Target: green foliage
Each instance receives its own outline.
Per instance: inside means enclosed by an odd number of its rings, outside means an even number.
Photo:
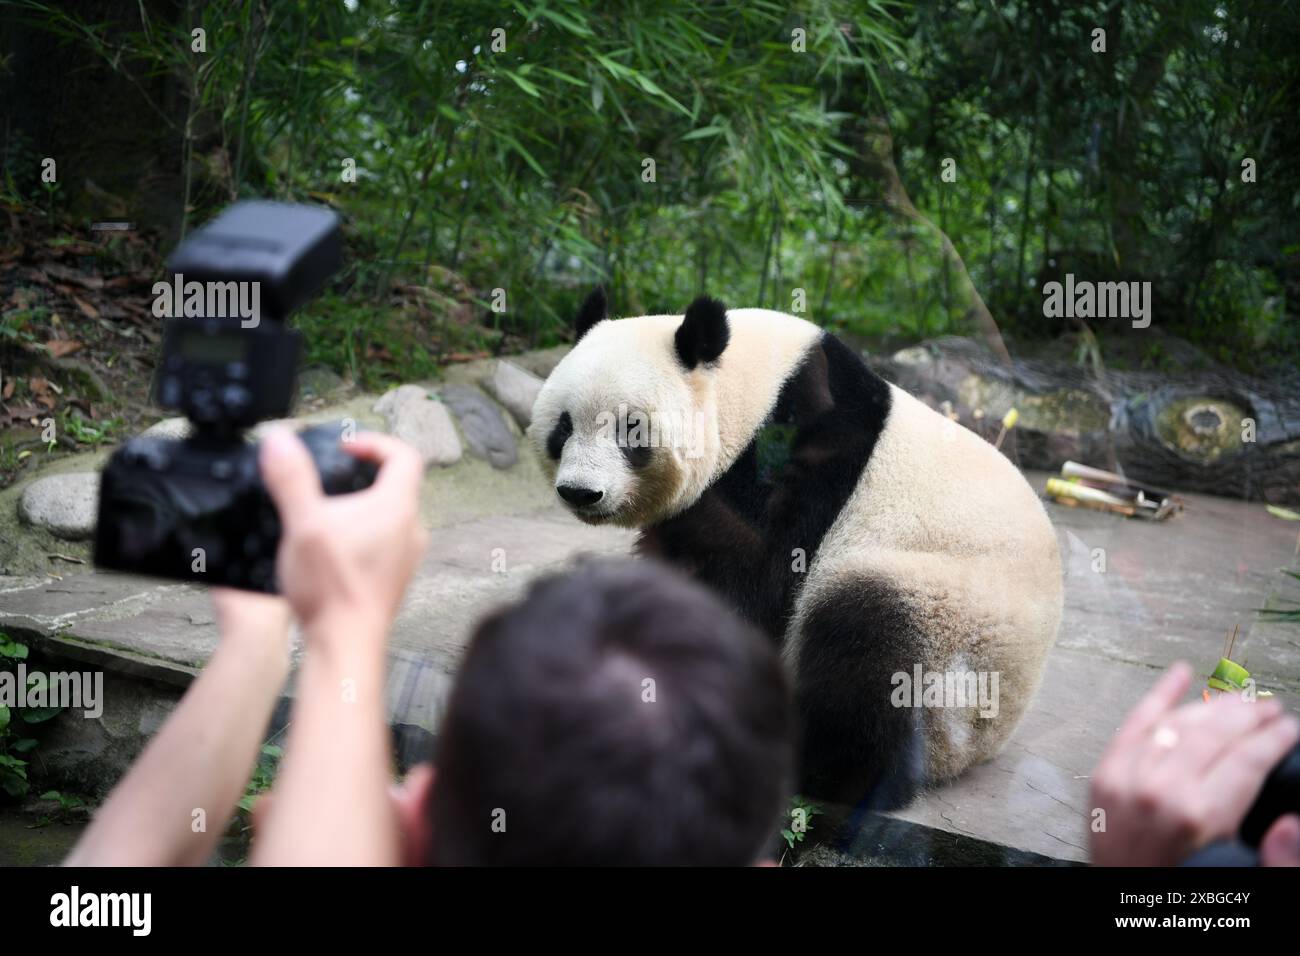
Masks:
[[[1293,158],[1300,146],[1291,95],[1300,66],[1300,10],[1262,0],[1114,3],[1021,2],[992,4],[960,0],[950,4],[920,3],[906,25],[906,55],[881,77],[895,106],[895,138],[904,142],[902,167],[917,206],[941,210],[940,223],[960,248],[993,315],[1016,333],[1042,335],[1060,331],[1041,316],[1041,284],[1070,272],[1083,279],[1151,281],[1156,300],[1153,322],[1194,342],[1218,359],[1258,372],[1261,365],[1296,363],[1300,350],[1294,322],[1300,285],[1292,223],[1300,198]],[[959,184],[945,184],[932,172],[943,155],[958,159]],[[1106,30],[1107,52],[1092,52],[1093,30]],[[1255,182],[1243,182],[1243,161],[1256,163]]]
[[[781,5],[573,1],[392,4],[373,0],[349,4],[217,2],[198,8],[209,54],[191,55],[190,23],[158,21],[119,33],[31,0],[17,3],[39,23],[120,72],[176,75],[190,95],[191,117],[177,131],[216,127],[227,163],[224,173],[190,151],[192,223],[206,218],[234,194],[329,202],[347,214],[350,269],[302,318],[313,358],[368,380],[421,375],[447,355],[554,343],[567,337],[572,306],[593,282],[604,281],[621,311],[676,308],[705,287],[738,302],[790,306],[791,288],[802,283],[814,309],[853,296],[854,287],[834,280],[825,258],[834,223],[860,215],[843,203],[848,182],[840,131],[848,114],[830,106],[851,75],[871,76],[885,56],[896,55],[894,4],[815,0],[794,12]],[[791,49],[795,29],[806,30],[806,54]],[[356,182],[343,181],[344,161],[356,165]],[[505,294],[505,311],[492,311],[498,288]],[[643,178],[647,158],[656,163],[653,181]],[[814,250],[805,236],[824,235]]]
[[[66,794],[52,789],[40,795],[41,800],[52,801],[58,805],[52,812],[44,814],[32,825],[33,829],[47,826],[53,823],[70,823],[87,819],[92,809],[90,802],[80,796],[73,794]]]
[[[22,309],[11,310],[0,315],[0,351],[7,345],[35,345],[39,341],[31,329],[32,324],[41,318],[45,310],[37,308],[32,310]]]
[[[737,303],[799,310],[825,326],[869,336],[915,339],[971,330],[967,272],[996,320],[1014,339],[1079,331],[1043,319],[1042,284],[1070,272],[1093,281],[1152,281],[1156,323],[1219,358],[1252,368],[1300,356],[1300,268],[1292,222],[1300,204],[1293,78],[1300,75],[1300,24],[1295,4],[1247,0],[1033,2],[814,0],[800,4],[558,0],[315,3],[221,0],[188,8],[196,22],[89,23],[37,0],[13,0],[15,9],[124,76],[171,76],[189,110],[182,118],[150,98],[148,121],[166,124],[184,146],[186,229],[238,195],[331,203],[346,217],[350,267],[301,318],[312,360],[328,363],[368,385],[429,376],[446,357],[564,341],[573,307],[590,284],[605,282],[618,313],[675,310],[703,290]],[[205,28],[207,53],[191,52],[191,28]],[[1095,28],[1106,29],[1107,51],[1091,50]],[[1254,183],[1241,179],[1245,157],[1258,165]],[[17,139],[18,161],[27,164],[32,146]],[[883,166],[898,169],[902,199]]]
[[[305,337],[306,362],[323,364],[346,372],[363,387],[377,389],[399,378],[430,378],[438,373],[438,361],[427,342],[419,317],[408,314],[400,309],[383,309],[366,300],[330,292],[308,304],[296,321]],[[458,340],[448,336],[444,341],[454,345]]]
[[[283,755],[282,747],[268,743],[262,746],[257,762],[244,793],[237,805],[241,815],[241,821],[246,829],[250,824],[252,809],[258,797],[272,788],[280,759]]]
[[[782,829],[781,834],[789,849],[794,849],[798,843],[803,843],[807,834],[813,830],[812,820],[815,816],[823,814],[823,806],[796,794],[791,800],[790,806],[787,815],[791,821],[791,825]],[[801,821],[799,826],[795,826],[795,821]]]
[[[42,183],[43,196],[46,215],[50,221],[54,222],[62,191],[62,184],[58,181]]]
[[[61,417],[59,429],[79,444],[93,447],[116,440],[124,426],[124,418],[117,418],[95,421],[69,412]]]
[[[0,152],[0,201],[19,203],[25,200],[35,201],[45,195],[36,178],[31,175],[32,170],[40,169],[43,157],[30,137],[20,129],[9,130],[6,140],[6,148]]]
[[[251,776],[243,795],[237,803],[236,816],[228,835],[237,837],[239,841],[233,855],[223,855],[219,857],[219,866],[242,866],[247,862],[245,857],[252,831],[252,812],[258,797],[272,789],[283,751],[279,745],[269,742],[262,746]]]
[[[38,741],[33,735],[33,728],[51,719],[63,710],[57,707],[11,707],[0,705],[0,790],[10,798],[20,798],[28,793],[30,786],[27,770],[29,763],[28,758],[38,746]],[[4,632],[0,632],[0,670],[14,672],[16,663],[27,659],[29,650],[26,645],[11,639]],[[48,679],[43,673],[32,673],[27,676],[28,689],[35,688]]]
[[[1235,342],[1213,342],[1220,358],[1230,361],[1233,351],[1244,346],[1254,351],[1285,341],[1289,344],[1299,341],[1285,325],[1284,305],[1285,294],[1276,277],[1269,270],[1236,262],[1217,260],[1207,265],[1198,294],[1197,303],[1198,314],[1207,317],[1215,317],[1234,328]]]
[[[1258,613],[1267,619],[1292,623],[1300,623],[1300,592],[1289,596],[1275,599],[1284,606],[1264,608],[1259,609]],[[1295,580],[1300,582],[1300,570],[1282,569],[1282,573]]]

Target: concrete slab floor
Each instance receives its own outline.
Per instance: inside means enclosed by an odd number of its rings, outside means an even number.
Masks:
[[[1300,627],[1262,620],[1255,611],[1290,589],[1279,568],[1294,565],[1299,526],[1270,516],[1262,505],[1192,494],[1185,513],[1159,524],[1048,503],[1047,508],[1057,530],[1065,578],[1065,606],[1062,626],[1038,695],[1007,747],[996,759],[892,815],[897,818],[1064,860],[1085,860],[1089,821],[1088,778],[1105,746],[1126,715],[1167,666],[1182,658],[1207,677],[1222,654],[1225,633],[1241,625],[1232,658],[1249,668],[1262,689],[1272,689],[1293,712],[1300,712]],[[1041,492],[1046,476],[1034,475],[1032,481]],[[1189,699],[1200,694],[1200,682],[1189,693]]]

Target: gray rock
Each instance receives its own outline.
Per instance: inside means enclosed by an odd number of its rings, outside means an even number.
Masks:
[[[171,440],[178,440],[190,437],[193,432],[192,424],[185,417],[175,417],[161,420],[142,432],[140,437],[144,437]],[[260,441],[265,435],[267,428],[286,427],[296,431],[301,429],[302,423],[295,419],[277,419],[260,422],[247,431],[244,435],[245,440],[251,442]]]
[[[446,407],[422,387],[408,384],[392,389],[379,399],[372,410],[384,416],[391,434],[413,446],[421,455],[426,467],[431,465],[448,466],[460,460],[462,453],[461,444],[451,417]]]
[[[509,411],[522,428],[526,429],[531,421],[533,406],[543,384],[542,379],[510,362],[499,360],[495,365],[492,375],[483,382],[484,388],[503,406]]]
[[[455,415],[460,425],[471,453],[486,460],[495,468],[507,468],[516,463],[518,456],[516,444],[500,408],[475,387],[461,385],[446,385],[440,391],[443,401]]]
[[[175,440],[188,438],[194,432],[191,423],[184,417],[175,417],[159,421],[141,433],[141,437]],[[296,432],[310,426],[313,422],[307,419],[290,418],[264,420],[258,423],[244,433],[245,441],[256,442],[262,440],[268,431],[273,429],[286,428]]]
[[[251,428],[245,435],[247,441],[258,442],[264,440],[269,431],[285,429],[297,433],[307,429],[327,424],[337,426],[341,440],[345,435],[345,429],[350,426],[353,430],[361,430],[360,426],[352,419],[345,417],[332,419],[327,415],[323,417],[315,415],[310,417],[296,418],[270,419],[259,423]]]
[[[33,791],[39,793],[45,788],[65,789],[97,797],[105,794],[124,777],[153,734],[174,708],[183,689],[119,674],[98,665],[58,656],[50,658],[49,670],[66,673],[100,673],[102,680],[100,702],[102,713],[98,719],[86,719],[83,710],[69,708],[42,726],[39,765],[28,769],[37,777]]]
[[[548,378],[558,364],[571,351],[572,345],[562,345],[542,350],[537,350],[521,353],[512,357],[512,361],[520,367],[544,380]]]
[[[312,366],[301,371],[298,375],[297,384],[300,397],[306,399],[329,396],[345,387],[345,381],[336,373],[330,369],[320,366]]]
[[[142,433],[141,437],[165,439],[183,439],[189,437],[192,427],[187,419],[183,417],[174,417],[161,420],[148,428]]]
[[[46,529],[56,536],[68,540],[82,540],[92,536],[96,521],[100,475],[96,472],[76,472],[49,476],[32,482],[24,491],[19,504],[19,511],[22,518],[31,525]]]

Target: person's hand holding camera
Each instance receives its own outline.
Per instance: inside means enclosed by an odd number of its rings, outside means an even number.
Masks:
[[[378,477],[368,489],[344,495],[326,496],[322,491],[318,474],[306,447],[292,432],[275,430],[263,440],[260,458],[263,479],[280,515],[282,536],[277,558],[277,581],[312,645],[361,629],[386,632],[426,546],[427,534],[419,525],[418,500],[423,468],[418,454],[405,443],[386,435],[362,432],[343,445],[355,456],[379,465]]]
[[[253,850],[253,863],[274,865],[333,864],[390,865],[400,860],[400,840],[387,792],[392,772],[384,690],[388,630],[428,540],[419,523],[418,503],[423,467],[417,452],[390,436],[364,433],[342,444],[351,454],[380,466],[374,482],[364,490],[329,497],[323,494],[319,474],[305,445],[290,432],[268,434],[260,452],[261,475],[280,516],[282,531],[277,558],[278,585],[302,625],[306,642],[286,751],[262,833]]]
[[[1191,684],[1192,668],[1183,663],[1175,665],[1135,707],[1102,756],[1091,782],[1091,805],[1105,812],[1103,828],[1092,833],[1090,859],[1095,866],[1173,866],[1213,841],[1232,837],[1259,793],[1267,774],[1300,738],[1300,725],[1274,701],[1247,702],[1230,693],[1208,703],[1177,704]],[[1262,865],[1300,865],[1300,819],[1291,813],[1276,820],[1259,846]]]

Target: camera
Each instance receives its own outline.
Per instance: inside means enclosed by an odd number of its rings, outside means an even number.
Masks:
[[[1217,840],[1200,849],[1181,865],[1192,867],[1249,867],[1261,865],[1259,848],[1266,834],[1280,816],[1300,812],[1300,745],[1297,745],[1276,765],[1265,780],[1255,801],[1240,825],[1234,837]]]
[[[309,299],[341,264],[342,247],[338,218],[327,208],[250,200],[233,205],[181,243],[166,264],[173,281],[155,284],[155,313],[166,319],[162,356],[152,391],[156,405],[181,412],[193,426],[191,436],[181,440],[139,436],[112,454],[102,474],[94,550],[95,564],[111,569],[273,593],[280,528],[277,512],[260,478],[257,446],[246,439],[246,430],[261,420],[287,416],[294,396],[302,336],[284,324],[292,311]],[[353,458],[340,447],[341,425],[322,425],[300,432],[316,464],[325,494],[341,494],[366,488],[375,480],[375,465]]]
[[[1280,816],[1300,812],[1300,745],[1297,745],[1271,772],[1266,779],[1259,795],[1240,827],[1239,836],[1242,842],[1251,847],[1258,847],[1267,831]]]

